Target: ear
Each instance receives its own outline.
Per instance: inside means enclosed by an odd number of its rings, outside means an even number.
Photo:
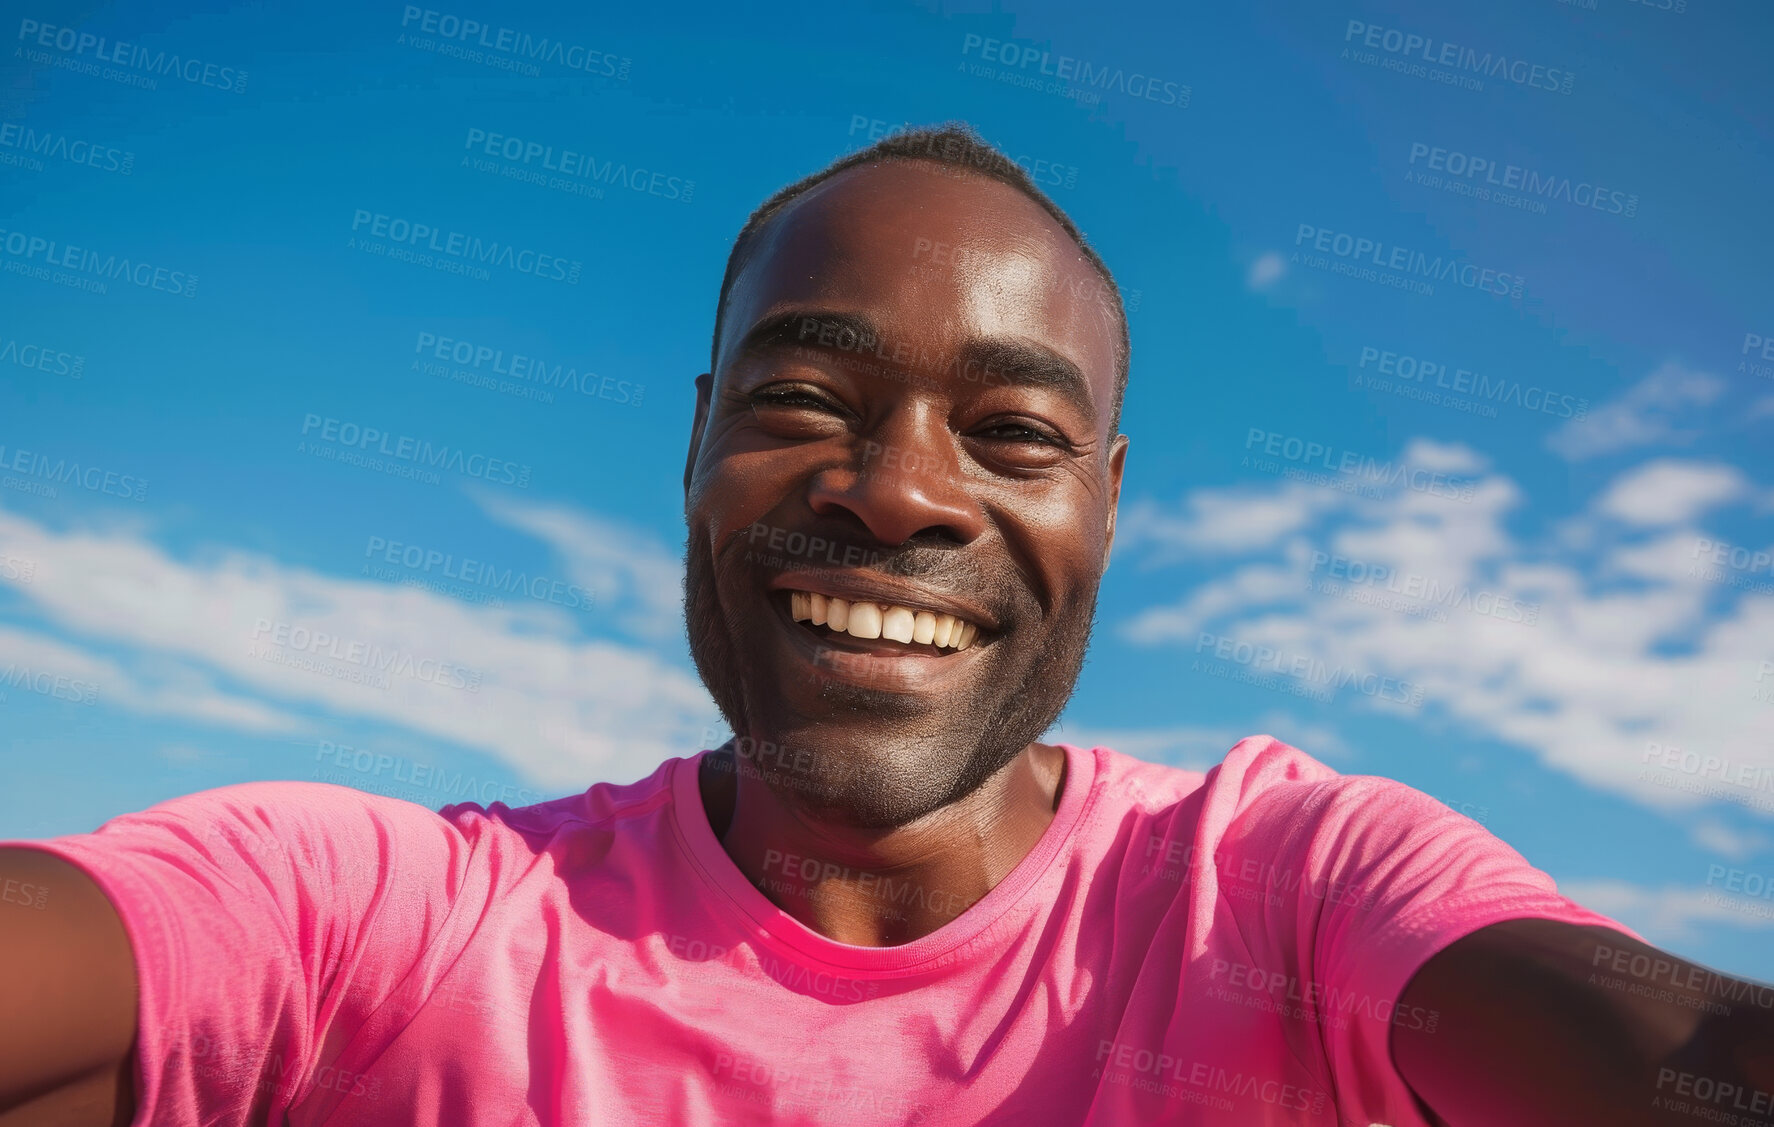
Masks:
[[[1130,441],[1126,435],[1117,435],[1112,443],[1109,461],[1109,480],[1107,526],[1102,566],[1105,571],[1108,567],[1115,535],[1117,514],[1126,456]]]
[[[711,399],[712,377],[708,372],[695,377],[697,395],[687,452],[684,473],[684,487],[687,502],[694,467],[698,457]]]

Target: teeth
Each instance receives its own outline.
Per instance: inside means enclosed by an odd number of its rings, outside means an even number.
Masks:
[[[936,616],[934,627],[933,643],[939,646],[948,646],[951,640],[953,628],[956,621],[954,616],[944,614]]]
[[[861,639],[883,638],[904,643],[933,644],[940,648],[963,650],[972,645],[978,635],[978,627],[953,616],[901,606],[862,601],[854,602],[813,592],[791,592],[791,614],[796,621],[806,621]]]
[[[881,608],[876,604],[865,602],[857,602],[850,605],[846,631],[850,636],[862,639],[879,639],[882,635],[882,617]]]
[[[915,616],[910,640],[924,644],[933,643],[936,618],[932,612],[919,611]]]
[[[883,613],[881,623],[881,636],[901,643],[909,643],[913,641],[916,624],[916,614],[910,610],[902,607],[892,606]]]

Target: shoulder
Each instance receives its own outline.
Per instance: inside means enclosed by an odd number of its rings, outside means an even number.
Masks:
[[[1204,847],[1210,856],[1221,848],[1301,849],[1338,841],[1362,843],[1367,851],[1386,843],[1397,848],[1450,828],[1488,838],[1488,832],[1434,798],[1399,781],[1379,776],[1342,774],[1303,751],[1272,736],[1259,733],[1240,740],[1216,764],[1204,772],[1142,761],[1108,748],[1093,748],[1097,766],[1096,798],[1100,815],[1148,819],[1166,835]]]
[[[500,801],[484,805],[473,801],[441,806],[436,815],[466,834],[473,835],[500,828],[525,836],[547,836],[575,826],[613,828],[618,824],[662,810],[671,802],[674,764],[685,762],[693,769],[698,755],[664,760],[646,777],[629,783],[597,782],[587,790],[520,807],[512,807]]]
[[[189,873],[204,871],[229,872],[274,886],[385,886],[419,882],[465,855],[467,843],[457,827],[426,806],[335,784],[306,781],[271,780],[233,784],[178,796],[109,820],[91,834],[67,840],[100,854],[122,854],[158,862]]]
[[[272,780],[232,784],[169,798],[139,811],[112,818],[98,829],[97,834],[126,834],[149,827],[200,826],[203,838],[253,836],[287,840],[291,837],[348,835],[363,828],[412,829],[442,826],[438,813],[422,805],[335,784],[308,781]]]
[[[1302,751],[1268,735],[1252,735],[1238,741],[1217,764],[1205,771],[1146,761],[1104,746],[1092,749],[1096,764],[1098,789],[1111,804],[1142,808],[1152,814],[1192,798],[1217,808],[1246,809],[1264,797],[1301,800],[1322,784],[1362,778],[1342,775]]]

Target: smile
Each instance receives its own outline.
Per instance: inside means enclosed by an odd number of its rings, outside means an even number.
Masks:
[[[863,640],[884,639],[908,644],[924,644],[957,651],[968,649],[978,636],[978,626],[952,615],[902,605],[860,600],[853,601],[809,591],[790,590],[790,608],[793,619]]]

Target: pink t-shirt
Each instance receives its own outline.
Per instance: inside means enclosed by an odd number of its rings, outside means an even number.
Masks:
[[[781,911],[730,862],[704,817],[694,755],[665,762],[648,778],[522,808],[460,804],[439,811],[323,783],[269,782],[224,786],[111,820],[94,833],[32,842],[90,871],[117,905],[134,946],[141,986],[136,1124],[390,1125],[953,1124],[1423,1125],[1387,1049],[1391,1024],[1433,1028],[1442,1015],[1395,1004],[1411,973],[1452,940],[1502,919],[1536,916],[1629,929],[1558,896],[1552,880],[1475,822],[1397,781],[1338,773],[1267,735],[1244,739],[1207,775],[1071,746],[1059,810],[1039,843],[999,885],[936,931],[903,946],[869,949],[830,941]],[[941,892],[881,882],[884,905]],[[791,878],[805,859],[774,859]]]

